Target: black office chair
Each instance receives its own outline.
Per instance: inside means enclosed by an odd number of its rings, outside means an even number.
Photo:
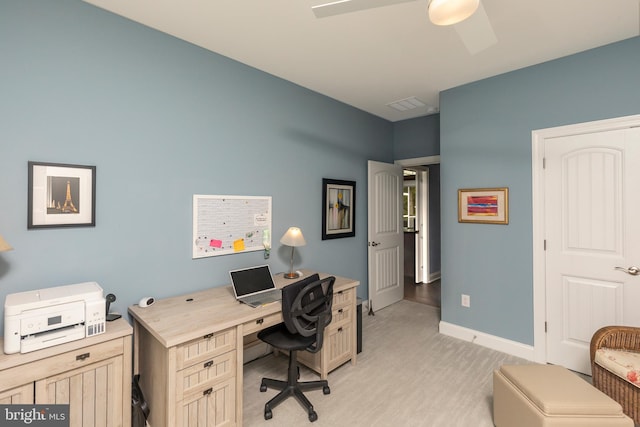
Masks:
[[[297,351],[304,350],[315,353],[321,350],[323,343],[324,328],[331,322],[332,314],[333,286],[336,278],[332,276],[320,280],[318,274],[309,277],[284,287],[282,291],[282,311],[284,323],[270,327],[258,333],[258,337],[275,348],[289,351],[288,379],[285,381],[263,378],[259,391],[264,392],[269,388],[282,391],[265,404],[264,417],[267,421],[272,418],[272,409],[290,396],[295,396],[301,405],[307,410],[309,421],[317,421],[317,414],[309,400],[304,396],[303,391],[318,389],[322,388],[324,394],[330,394],[330,389],[326,380],[299,382],[299,368],[297,360]]]

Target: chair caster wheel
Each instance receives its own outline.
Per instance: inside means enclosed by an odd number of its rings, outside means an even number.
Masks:
[[[264,416],[265,420],[268,420],[272,418],[273,416],[272,411],[270,410],[265,410],[264,412]]]
[[[324,386],[323,389],[323,394],[327,395],[330,394],[331,390],[330,392],[330,387],[328,386]]]
[[[261,384],[260,388],[260,392],[266,392],[267,390],[267,386],[263,384]]]
[[[308,418],[310,422],[313,422],[317,420],[318,418],[317,413],[315,411],[311,411],[313,412],[310,412]]]

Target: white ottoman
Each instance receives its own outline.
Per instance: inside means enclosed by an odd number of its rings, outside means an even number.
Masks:
[[[532,365],[504,365],[493,373],[493,392],[494,424],[498,427],[634,427],[633,421],[623,413],[619,404],[573,373],[562,366]]]

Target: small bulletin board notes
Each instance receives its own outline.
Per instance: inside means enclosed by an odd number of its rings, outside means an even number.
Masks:
[[[258,251],[271,248],[271,218],[272,198],[266,196],[193,195],[193,258],[199,258],[231,254],[250,251]]]

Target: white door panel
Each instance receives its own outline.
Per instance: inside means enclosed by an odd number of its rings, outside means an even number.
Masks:
[[[403,180],[401,167],[397,165],[368,161],[368,235],[369,291],[370,308],[375,311],[401,300],[404,295],[403,247],[402,196]]]
[[[590,373],[589,345],[592,334],[602,326],[614,324],[640,325],[640,310],[634,307],[634,301],[640,301],[640,278],[615,269],[619,266],[627,267],[640,264],[640,224],[636,213],[640,207],[636,200],[640,189],[640,128],[609,131],[547,139],[544,146],[546,163],[545,184],[546,265],[547,349],[547,361],[581,372]]]
[[[429,279],[431,275],[431,267],[429,261],[430,248],[429,245],[429,234],[431,231],[429,227],[429,169],[417,171],[417,187],[416,191],[418,204],[417,214],[418,218],[418,231],[416,235],[415,248],[416,257],[415,268],[415,283],[429,283]]]

